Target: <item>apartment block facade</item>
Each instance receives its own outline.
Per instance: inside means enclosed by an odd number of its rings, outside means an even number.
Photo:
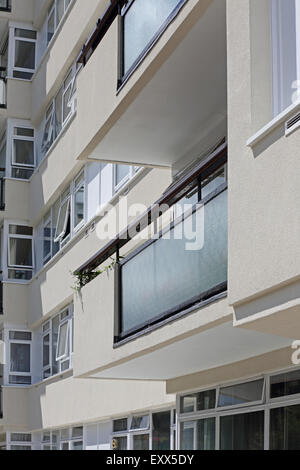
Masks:
[[[300,448],[300,260],[299,239],[300,163],[298,152],[300,137],[300,0],[32,0],[0,0],[0,223],[1,255],[0,314],[0,448],[4,450],[295,450]]]

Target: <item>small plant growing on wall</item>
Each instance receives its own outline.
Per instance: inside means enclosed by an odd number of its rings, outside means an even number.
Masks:
[[[89,272],[81,272],[74,274],[72,273],[73,277],[75,278],[75,282],[72,288],[72,289],[78,293],[80,293],[81,289],[86,285],[97,277],[102,274],[111,272],[118,263],[119,261],[116,260],[112,258],[109,258],[113,261],[108,265],[106,266],[101,269],[94,270]]]

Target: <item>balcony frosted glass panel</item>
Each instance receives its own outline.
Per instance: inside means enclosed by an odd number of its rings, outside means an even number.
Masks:
[[[186,217],[184,223],[179,223],[168,232],[169,240],[165,235],[152,243],[123,265],[121,274],[122,278],[122,333],[135,328],[149,321],[194,299],[227,281],[227,190],[217,196],[196,212]],[[198,243],[191,241],[191,228],[197,235]],[[190,242],[194,246],[195,250],[187,249]]]
[[[124,75],[137,59],[176,7],[182,1],[174,0],[135,0],[132,5],[126,13],[124,17]]]

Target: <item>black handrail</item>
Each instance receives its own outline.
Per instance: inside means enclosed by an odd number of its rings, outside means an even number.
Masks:
[[[4,177],[0,177],[0,211],[4,211],[5,209],[5,179]],[[0,170],[1,172],[1,168]]]

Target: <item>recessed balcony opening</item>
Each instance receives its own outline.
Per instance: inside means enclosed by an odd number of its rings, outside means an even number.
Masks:
[[[117,96],[112,96],[112,109],[108,120],[103,122],[99,118],[99,126],[80,158],[146,166],[172,167],[196,146],[200,152],[208,149],[205,142],[205,137],[222,123],[222,132],[215,131],[215,142],[226,133],[227,109],[227,62],[226,39],[226,1],[212,0],[206,9],[199,11],[191,10],[189,14],[190,2],[181,0],[167,2],[165,8],[158,8],[162,2],[152,2],[136,0],[125,6],[120,19],[122,26],[120,54],[122,59],[116,79]],[[113,66],[101,50],[106,47],[105,36],[94,51],[103,67],[109,69]],[[79,88],[78,111],[85,106],[89,98],[82,95]],[[151,21],[147,18],[142,7],[144,3],[152,12]],[[113,34],[117,35],[117,27],[112,25]],[[88,61],[85,68],[88,69],[92,61]],[[84,70],[85,77],[89,80],[88,73]],[[96,87],[92,83],[89,89]],[[100,87],[106,86],[105,81]]]

